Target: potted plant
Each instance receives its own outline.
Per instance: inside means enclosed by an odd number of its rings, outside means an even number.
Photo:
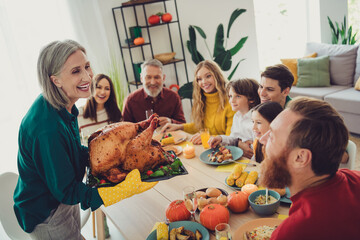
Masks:
[[[354,35],[352,31],[352,26],[350,26],[347,30],[346,17],[345,15],[344,17],[344,21],[345,22],[341,23],[341,29],[338,22],[335,22],[336,28],[335,27],[329,16],[327,16],[329,24],[331,29],[332,35],[332,44],[355,45],[357,41],[356,39],[357,31]]]

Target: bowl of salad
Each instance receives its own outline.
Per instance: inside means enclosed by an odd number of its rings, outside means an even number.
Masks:
[[[271,215],[275,213],[280,205],[280,194],[275,191],[271,190],[268,190],[268,200],[266,204],[266,191],[264,188],[263,190],[259,190],[254,192],[249,195],[248,200],[254,212],[260,215]]]

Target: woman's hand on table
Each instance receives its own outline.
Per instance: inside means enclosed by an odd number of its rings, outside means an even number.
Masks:
[[[213,136],[212,138],[211,136],[208,142],[208,143],[210,147],[210,148],[214,148],[218,146],[222,141],[222,137],[220,136]]]
[[[172,131],[183,130],[183,126],[184,125],[180,124],[167,123],[161,128],[160,133],[163,133]]]
[[[159,117],[159,124],[161,127],[165,125],[167,123],[171,123],[171,119],[167,117]]]
[[[238,146],[238,147],[242,149],[244,153],[243,156],[247,158],[251,159],[251,158],[253,155],[253,149],[251,147],[252,141],[249,141],[243,142],[240,140],[239,139]]]
[[[200,133],[197,133],[195,134],[191,137],[190,142],[191,142],[196,145],[200,145],[202,142],[201,143],[201,138]]]

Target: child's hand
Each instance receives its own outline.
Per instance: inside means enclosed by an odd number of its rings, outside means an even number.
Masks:
[[[220,136],[214,136],[216,137],[211,137],[208,142],[208,143],[210,147],[210,148],[214,148],[218,146],[222,141],[222,137]]]
[[[244,153],[243,156],[247,158],[251,159],[251,158],[253,155],[253,149],[251,147],[252,142],[250,141],[243,142],[239,140],[238,145],[238,147],[242,149]]]

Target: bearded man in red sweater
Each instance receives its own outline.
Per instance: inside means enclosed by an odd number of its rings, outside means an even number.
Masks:
[[[289,211],[289,217],[283,221],[273,233],[271,239],[309,240],[314,239],[358,239],[360,235],[359,225],[360,221],[360,172],[347,169],[338,169],[348,142],[348,131],[341,116],[326,102],[311,98],[299,97],[292,100],[284,111],[278,115],[270,125],[270,130],[259,140],[266,145],[266,159],[262,162],[260,184],[273,188],[280,188],[289,187],[291,194],[292,205]]]

